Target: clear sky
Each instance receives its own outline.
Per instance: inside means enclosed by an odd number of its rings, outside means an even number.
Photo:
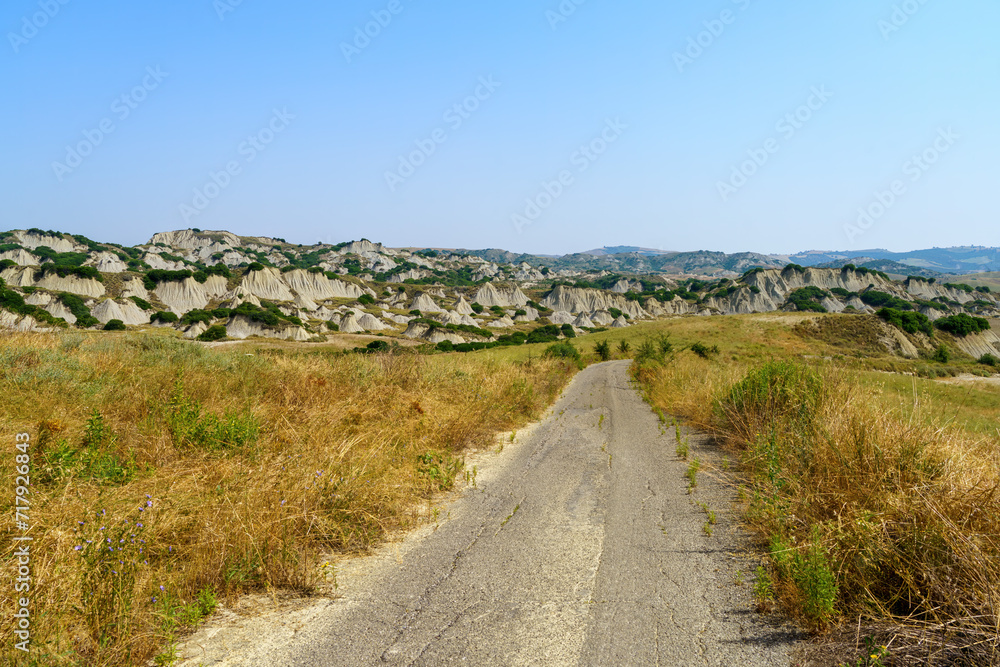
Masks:
[[[394,246],[499,247],[522,252],[566,253],[607,245],[636,245],[677,250],[788,252],[810,249],[916,248],[973,244],[1000,245],[997,192],[1000,152],[1000,4],[993,0],[841,0],[837,2],[535,0],[361,0],[350,2],[235,0],[118,1],[8,0],[0,10],[0,85],[5,100],[0,109],[0,227],[57,229],[130,245],[146,241],[154,232],[191,227],[278,236],[297,243],[334,242],[364,237]]]

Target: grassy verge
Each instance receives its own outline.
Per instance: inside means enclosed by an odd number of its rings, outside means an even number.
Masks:
[[[152,657],[169,664],[176,634],[210,613],[218,600],[254,590],[289,588],[309,591],[317,581],[316,556],[323,551],[362,552],[377,544],[388,532],[420,521],[422,501],[453,485],[467,447],[491,443],[495,432],[507,431],[537,416],[555,397],[578,367],[572,360],[537,357],[523,362],[498,361],[481,355],[353,355],[330,350],[315,352],[250,345],[208,347],[163,336],[66,334],[10,335],[0,338],[0,431],[10,447],[1,464],[7,479],[14,480],[14,434],[31,433],[32,652],[18,665],[140,665]],[[0,620],[4,664],[15,659],[13,604],[5,604]],[[8,550],[1,565],[6,580],[12,581],[17,565]],[[0,503],[4,512],[13,516],[13,488]],[[10,545],[14,527],[6,523],[0,537]]]
[[[775,600],[836,648],[841,660],[858,659],[857,648],[867,636],[869,649],[858,664],[1000,665],[1000,452],[996,416],[1000,398],[996,389],[953,386],[915,377],[865,371],[866,362],[879,362],[878,355],[834,358],[824,342],[791,330],[763,339],[748,334],[762,323],[732,321],[724,332],[699,331],[698,338],[722,351],[705,357],[687,351],[676,354],[663,364],[649,363],[637,366],[635,373],[654,407],[679,416],[708,431],[740,457],[747,520],[767,556],[756,586],[763,606]],[[682,337],[701,324],[684,324],[675,329]]]

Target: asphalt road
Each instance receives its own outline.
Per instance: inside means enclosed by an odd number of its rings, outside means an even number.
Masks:
[[[324,607],[279,645],[249,641],[201,664],[329,666],[394,665],[663,665],[787,666],[796,635],[775,620],[754,613],[750,586],[756,562],[740,551],[742,542],[731,507],[734,491],[711,468],[722,459],[702,438],[692,438],[692,455],[704,461],[695,492],[688,494],[687,463],[676,458],[673,428],[664,429],[628,381],[628,362],[610,362],[589,367],[573,381],[549,415],[523,443],[511,447],[502,466],[464,493],[435,528],[396,558],[341,589],[342,597]],[[711,536],[704,531],[707,515],[702,502],[718,517]]]

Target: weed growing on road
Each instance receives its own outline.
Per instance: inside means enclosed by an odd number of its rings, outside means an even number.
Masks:
[[[695,458],[689,465],[685,474],[685,476],[688,480],[688,493],[692,493],[696,488],[698,483],[697,480],[697,475],[701,464],[699,459]]]
[[[604,422],[605,416],[604,414],[601,414],[597,425],[598,429],[601,430]]]
[[[689,453],[689,443],[686,437],[683,439],[678,441],[675,450],[676,455],[682,460],[687,460]]]

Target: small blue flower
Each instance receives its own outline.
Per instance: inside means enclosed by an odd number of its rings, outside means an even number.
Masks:
[[[76,551],[78,551],[82,550],[82,546],[78,546],[80,545],[74,547],[75,552]]]

